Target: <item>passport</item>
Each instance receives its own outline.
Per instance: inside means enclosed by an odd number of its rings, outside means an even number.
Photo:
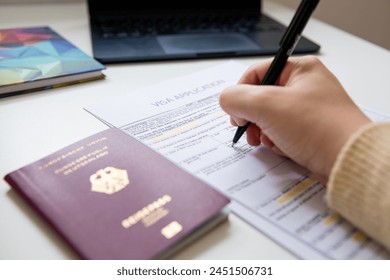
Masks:
[[[164,258],[179,248],[226,219],[226,211],[229,201],[226,197],[147,146],[116,128],[110,128],[60,150],[50,155],[6,175],[4,179],[34,208],[39,212],[76,252],[82,259],[155,259]]]

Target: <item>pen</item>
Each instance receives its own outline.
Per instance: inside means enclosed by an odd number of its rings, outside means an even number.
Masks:
[[[263,79],[260,85],[274,85],[276,81],[280,75],[286,63],[288,58],[294,50],[301,36],[303,30],[311,15],[318,4],[319,0],[303,0],[300,4],[293,18],[288,27],[279,44],[279,49]],[[239,126],[234,136],[232,146],[237,143],[251,123],[249,122],[243,126]]]

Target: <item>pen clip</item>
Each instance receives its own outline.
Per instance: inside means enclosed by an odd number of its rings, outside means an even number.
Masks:
[[[295,41],[293,45],[291,47],[287,52],[287,55],[290,56],[291,56],[297,45],[300,40],[301,36],[301,34],[299,34],[295,39]]]

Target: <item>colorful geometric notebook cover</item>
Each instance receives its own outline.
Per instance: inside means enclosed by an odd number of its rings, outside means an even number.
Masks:
[[[80,73],[100,71],[106,68],[90,56],[86,54],[48,27],[35,27],[33,28],[21,28],[0,30],[0,87],[46,79],[56,77],[80,74]]]

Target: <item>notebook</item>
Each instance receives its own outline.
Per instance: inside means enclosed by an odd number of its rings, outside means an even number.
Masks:
[[[229,57],[263,55],[270,55],[275,54],[286,27],[262,13],[262,5],[261,0],[226,1],[222,3],[203,0],[191,1],[178,1],[170,0],[158,1],[146,0],[140,1],[106,0],[88,0],[91,37],[94,57],[104,63],[127,62],[201,58]],[[319,45],[303,37],[296,48],[294,53],[315,53],[320,49]]]
[[[106,67],[81,50],[48,26],[39,26],[37,27],[14,28],[8,29],[0,29],[0,98],[6,97],[19,94],[71,85],[104,78],[103,71]]]

